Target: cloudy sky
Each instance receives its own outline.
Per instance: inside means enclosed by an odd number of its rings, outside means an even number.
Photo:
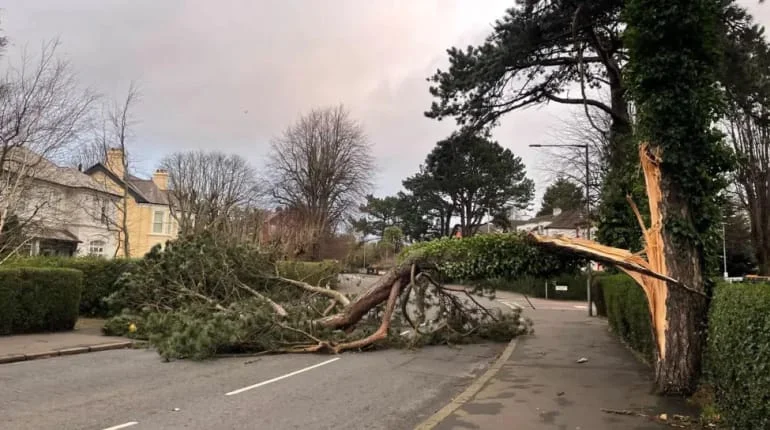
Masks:
[[[134,114],[139,121],[132,144],[143,172],[151,173],[158,160],[169,152],[194,148],[207,148],[239,153],[261,167],[270,139],[310,108],[343,103],[364,124],[377,160],[376,194],[396,193],[404,177],[413,174],[433,144],[453,131],[453,121],[436,122],[423,116],[431,101],[425,77],[446,64],[445,48],[479,43],[491,30],[490,24],[504,13],[513,0],[421,0],[417,1],[303,0],[219,1],[201,0],[5,0],[0,7],[0,27],[11,43],[3,61],[16,59],[20,49],[36,50],[43,41],[60,38],[60,51],[75,67],[83,84],[109,97],[121,98],[132,80],[141,86],[142,99]],[[538,195],[547,186],[544,155],[526,147],[531,143],[555,143],[555,132],[572,114],[564,106],[552,105],[508,114],[494,134],[498,141],[523,158],[538,186]],[[756,0],[742,0],[762,24],[770,25],[770,5],[758,6]]]

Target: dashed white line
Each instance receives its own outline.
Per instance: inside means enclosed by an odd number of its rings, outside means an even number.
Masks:
[[[122,429],[133,426],[138,424],[138,422],[134,421],[130,422],[110,427],[103,429],[104,430],[117,430]]]
[[[499,302],[509,307],[509,308],[523,310],[523,307],[517,303],[515,302],[511,302],[499,300]]]
[[[224,395],[229,396],[237,394],[256,388],[293,376],[302,373],[325,365],[331,363],[340,359],[340,357],[337,357],[296,371],[274,378],[249,386],[245,387],[227,393]]]

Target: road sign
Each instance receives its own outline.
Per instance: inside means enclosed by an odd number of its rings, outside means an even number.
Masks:
[[[568,286],[566,285],[556,285],[555,287],[555,291],[568,291]]]

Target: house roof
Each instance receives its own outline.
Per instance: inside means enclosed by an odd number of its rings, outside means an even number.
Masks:
[[[18,171],[12,164],[24,164],[29,166],[29,177],[55,184],[71,188],[85,189],[118,196],[105,186],[96,181],[90,176],[82,172],[75,168],[59,166],[47,159],[43,156],[25,148],[14,148],[8,152],[6,163],[4,165],[7,170]]]
[[[578,227],[584,226],[587,224],[583,213],[579,210],[567,210],[554,217],[552,221],[546,228],[553,229],[574,229]]]
[[[526,220],[516,220],[511,223],[515,227],[530,224],[545,224],[543,227],[553,229],[567,229],[569,230],[586,225],[583,213],[581,210],[576,209],[563,211],[557,215],[549,214],[536,217]]]
[[[97,163],[86,170],[85,173],[90,175],[97,171],[101,171],[108,176],[114,181],[119,184],[127,187],[129,194],[133,196],[138,203],[145,203],[163,205],[169,205],[169,193],[160,189],[152,180],[139,178],[129,174],[125,182],[105,166],[101,163]]]
[[[160,189],[152,180],[139,178],[129,174],[128,179],[129,184],[135,188],[142,197],[145,200],[149,203],[167,205],[169,204],[169,193]]]
[[[56,240],[70,242],[75,242],[80,243],[81,241],[72,233],[65,229],[59,229],[47,228],[43,227],[34,232],[34,237],[41,239]]]

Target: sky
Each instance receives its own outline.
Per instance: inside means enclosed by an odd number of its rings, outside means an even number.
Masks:
[[[454,120],[434,121],[423,116],[432,101],[425,78],[447,64],[446,48],[480,43],[491,31],[491,24],[513,4],[513,0],[403,0],[263,0],[259,1],[161,0],[5,0],[0,7],[0,30],[10,40],[3,61],[18,59],[21,48],[34,53],[45,40],[60,39],[59,54],[70,61],[82,84],[114,100],[123,98],[131,81],[138,83],[142,96],[133,113],[137,121],[129,148],[137,157],[139,172],[150,175],[163,155],[189,149],[214,149],[242,155],[261,170],[272,139],[309,109],[343,104],[364,127],[372,147],[377,166],[373,192],[379,196],[397,193],[404,178],[415,173],[431,148],[455,129]],[[526,146],[530,144],[558,143],[558,129],[574,115],[570,107],[552,104],[507,114],[492,135],[499,143],[521,157],[536,183],[538,200],[553,175],[547,171],[547,153]],[[770,5],[751,0],[739,0],[751,10],[758,22],[770,26]]]

